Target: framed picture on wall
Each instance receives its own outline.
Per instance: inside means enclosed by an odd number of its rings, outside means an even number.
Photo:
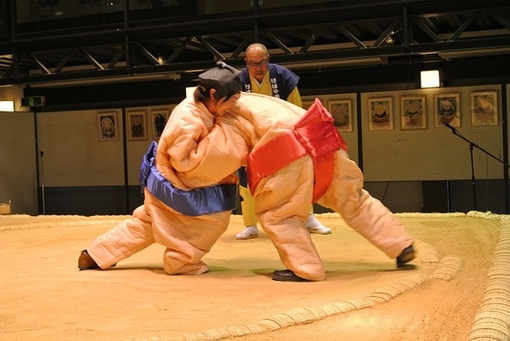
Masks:
[[[165,126],[168,119],[169,114],[168,110],[155,110],[151,112],[151,123],[153,135],[153,140],[157,140],[160,138]]]
[[[147,138],[146,111],[133,111],[128,113],[128,117],[127,121],[128,125],[128,140],[146,140]]]
[[[390,130],[394,129],[393,123],[394,119],[393,106],[393,97],[384,97],[380,98],[370,98],[368,101],[369,125],[369,131]]]
[[[493,126],[498,125],[498,104],[497,91],[486,91],[484,92],[475,92],[471,93],[471,122],[472,126]]]
[[[426,96],[402,96],[400,108],[401,112],[401,130],[427,129],[426,101]]]
[[[434,123],[435,127],[443,127],[445,123],[446,123],[454,127],[461,127],[460,100],[460,93],[446,93],[444,94],[438,94],[434,95]]]
[[[117,116],[117,112],[105,112],[101,113],[98,113],[98,121],[99,141],[111,141],[118,140],[118,133]]]
[[[340,132],[353,132],[352,100],[348,99],[339,99],[337,100],[328,100],[328,109],[334,119],[334,124]]]

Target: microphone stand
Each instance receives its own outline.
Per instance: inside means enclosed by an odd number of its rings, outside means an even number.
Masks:
[[[45,215],[45,195],[44,178],[44,172],[43,168],[44,159],[43,161],[44,156],[44,152],[42,151],[40,151],[41,167],[41,180],[42,200],[42,207],[43,215]]]
[[[456,128],[450,125],[449,123],[443,122],[443,125],[451,129],[452,133],[465,141],[469,144],[471,164],[471,175],[473,191],[474,209],[477,210],[476,189],[475,179],[474,164],[473,151],[473,147],[475,147],[486,154],[490,156],[504,165],[510,169],[510,166],[503,161],[492,154],[471,141],[466,138],[459,133]]]

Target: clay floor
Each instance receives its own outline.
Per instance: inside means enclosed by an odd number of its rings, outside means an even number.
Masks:
[[[234,339],[242,341],[285,340],[355,341],[448,340],[510,340],[510,216],[471,212],[467,214],[396,214],[414,237],[418,256],[408,268],[397,270],[394,262],[348,227],[337,214],[318,214],[319,221],[333,229],[331,236],[312,235],[327,270],[327,280],[322,282],[290,283],[272,281],[270,275],[273,270],[283,268],[274,248],[262,230],[259,238],[240,242],[234,236],[242,229],[241,216],[233,216],[228,230],[204,259],[211,269],[208,273],[196,276],[169,276],[164,273],[161,262],[163,247],[155,244],[108,270],[79,271],[76,264],[79,254],[96,236],[128,217],[124,216],[32,216],[20,215],[0,216],[0,339],[6,341],[157,340],[213,340]]]

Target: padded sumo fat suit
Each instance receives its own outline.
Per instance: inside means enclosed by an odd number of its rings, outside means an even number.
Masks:
[[[250,182],[251,189],[256,201],[255,211],[259,222],[274,244],[285,267],[301,278],[317,281],[325,279],[325,269],[308,232],[303,223],[307,219],[314,192],[314,162],[308,154],[294,160],[270,174],[262,174],[255,186]],[[363,174],[357,165],[349,159],[343,144],[342,148],[329,152],[333,169],[331,182],[316,202],[341,214],[345,222],[391,258],[396,258],[404,249],[412,244],[413,240],[404,227],[384,205],[363,189]],[[285,157],[284,153],[278,153],[275,148],[263,148],[273,139],[292,130],[305,114],[305,110],[282,100],[272,97],[256,94],[242,93],[236,109],[230,114],[223,117],[219,124],[226,127],[231,124],[237,127],[248,140],[252,151],[251,156],[258,153],[258,162],[263,163],[265,158],[269,164]],[[247,169],[249,179],[258,178],[253,174],[260,171],[257,162],[251,166],[249,162]],[[326,171],[316,177],[329,176]],[[270,169],[271,165],[262,168]]]
[[[181,213],[166,204],[150,192],[147,187],[144,191],[145,200],[143,205],[135,209],[131,218],[99,236],[87,249],[88,253],[102,269],[107,269],[117,262],[130,256],[154,243],[158,243],[166,247],[163,259],[164,270],[169,274],[200,274],[206,272],[209,267],[200,260],[211,248],[227,227],[232,208],[211,213],[192,216]],[[195,103],[190,96],[177,106],[172,112],[159,141],[155,157],[155,168],[164,179],[178,190],[184,190],[183,194],[219,184],[233,184],[234,191],[237,186],[237,177],[233,174],[244,162],[247,153],[246,144],[240,134],[233,134],[231,129],[225,129],[215,124],[215,116],[209,112],[202,103]],[[236,196],[233,195],[234,207]],[[191,205],[193,210],[197,205]]]

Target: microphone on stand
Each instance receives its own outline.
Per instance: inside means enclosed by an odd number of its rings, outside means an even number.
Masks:
[[[456,129],[448,123],[447,122],[443,122],[443,125],[447,127],[452,130],[453,133],[455,133]]]

